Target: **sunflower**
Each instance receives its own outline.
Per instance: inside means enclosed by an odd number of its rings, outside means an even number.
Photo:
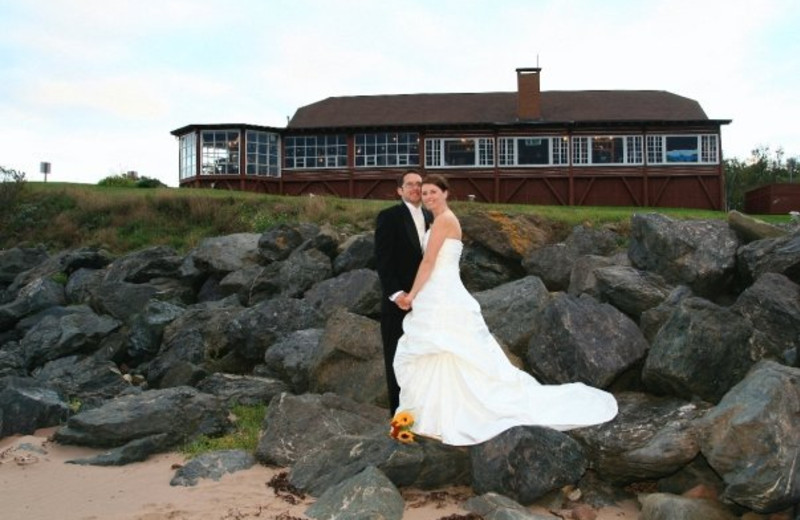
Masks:
[[[391,426],[397,426],[401,428],[406,428],[410,427],[414,424],[414,420],[412,415],[406,411],[398,412],[394,417],[391,422]]]
[[[402,443],[413,443],[415,439],[413,434],[412,432],[407,430],[404,430],[399,432],[397,436],[397,440]]]

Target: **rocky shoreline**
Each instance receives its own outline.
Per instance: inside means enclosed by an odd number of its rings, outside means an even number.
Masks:
[[[548,384],[580,381],[612,391],[620,401],[620,415],[611,423],[564,433],[538,427],[517,427],[473,448],[454,448],[427,440],[404,446],[389,439],[379,326],[380,287],[374,267],[372,234],[344,237],[327,227],[281,225],[261,234],[244,233],[206,239],[185,256],[159,245],[116,258],[101,250],[84,248],[51,254],[39,247],[0,250],[0,438],[57,425],[54,441],[108,450],[79,464],[122,465],[165,451],[200,434],[215,436],[230,430],[232,404],[269,404],[256,454],[216,452],[197,462],[197,473],[176,476],[176,485],[189,485],[211,467],[232,471],[257,463],[290,468],[290,484],[317,499],[306,515],[323,519],[336,512],[378,511],[397,519],[399,489],[470,485],[477,495],[467,507],[484,518],[533,518],[519,508],[545,498],[569,507],[578,489],[581,503],[596,508],[642,495],[642,519],[671,518],[681,510],[686,518],[724,518],[776,514],[795,519],[800,493],[798,470],[800,379],[797,348],[800,332],[800,234],[732,213],[727,221],[678,221],[652,212],[633,215],[630,235],[578,225],[563,242],[555,243],[533,218],[490,214],[464,217],[463,281],[481,304],[487,323],[514,363]]]

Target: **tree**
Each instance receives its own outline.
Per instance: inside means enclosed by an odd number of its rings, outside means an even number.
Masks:
[[[737,158],[724,160],[724,167],[726,191],[726,201],[728,210],[741,210],[744,206],[744,201],[746,192],[766,184],[794,182],[798,169],[798,157],[784,159],[785,153],[782,147],[778,147],[773,153],[768,146],[761,146],[752,150],[750,158],[744,162]]]

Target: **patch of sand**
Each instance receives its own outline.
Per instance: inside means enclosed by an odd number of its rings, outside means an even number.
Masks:
[[[183,455],[175,453],[153,455],[145,461],[118,467],[85,466],[65,463],[69,460],[98,454],[100,450],[56,444],[47,440],[55,429],[42,429],[31,435],[0,438],[0,518],[12,520],[229,520],[268,519],[291,520],[306,519],[304,512],[313,501],[312,497],[302,498],[282,490],[276,485],[285,469],[257,465],[247,470],[225,475],[218,481],[206,479],[191,487],[169,485],[178,466],[184,463]],[[404,520],[435,520],[469,513],[459,505],[473,494],[471,489],[455,487],[436,491],[402,490],[406,504]],[[634,504],[598,510],[597,520],[635,520],[639,514]],[[548,512],[533,505],[531,511],[544,514]]]

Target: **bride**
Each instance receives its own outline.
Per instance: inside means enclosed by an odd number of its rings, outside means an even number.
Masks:
[[[424,256],[411,290],[399,304],[412,309],[403,322],[404,334],[398,342],[394,366],[401,392],[398,412],[409,412],[413,418],[412,432],[453,445],[471,445],[481,443],[512,427],[520,425],[538,425],[564,430],[602,423],[613,419],[617,413],[617,402],[610,393],[577,382],[560,385],[543,385],[530,375],[512,365],[486,326],[478,303],[467,291],[460,279],[459,262],[463,247],[460,222],[447,205],[448,183],[442,175],[430,175],[422,181],[422,202],[434,215],[433,225],[424,238]]]

